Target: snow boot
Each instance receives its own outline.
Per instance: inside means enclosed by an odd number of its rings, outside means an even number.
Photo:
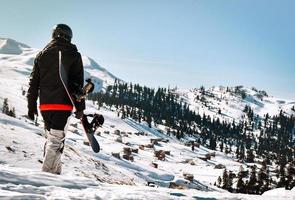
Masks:
[[[45,147],[45,154],[42,169],[42,171],[51,173],[56,174],[60,174],[61,172],[61,157],[62,151],[64,144],[65,134],[63,130],[59,130],[51,129],[50,130],[47,134],[47,139]]]

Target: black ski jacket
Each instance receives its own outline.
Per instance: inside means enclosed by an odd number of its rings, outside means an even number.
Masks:
[[[72,110],[73,108],[71,101],[67,93],[61,80],[59,69],[59,51],[61,51],[61,59],[65,76],[63,79],[66,83],[70,95],[72,95],[79,92],[83,86],[84,80],[84,74],[82,60],[81,56],[76,47],[76,46],[62,39],[55,40],[54,38],[37,56],[34,61],[33,71],[30,76],[29,86],[27,98],[29,111],[37,113],[37,103],[38,95],[40,98],[40,111],[53,110]],[[73,98],[77,111],[81,111],[85,109],[85,101],[78,102]]]

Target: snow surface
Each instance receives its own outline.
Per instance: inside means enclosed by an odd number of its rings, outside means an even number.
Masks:
[[[204,155],[213,151],[201,146],[193,151],[181,142],[158,131],[159,127],[150,128],[144,123],[139,124],[131,119],[123,120],[117,116],[116,112],[103,107],[98,110],[98,106],[91,101],[87,101],[87,112],[92,113],[97,112],[103,114],[105,118],[105,124],[99,129],[100,135],[95,135],[101,146],[101,152],[97,154],[93,153],[90,147],[83,143],[85,139],[81,125],[78,120],[72,118],[68,130],[63,157],[63,173],[59,176],[41,172],[41,163],[43,155],[43,147],[45,140],[43,136],[43,120],[39,117],[37,126],[25,117],[27,112],[26,105],[26,98],[22,93],[22,89],[27,90],[28,76],[32,68],[32,61],[38,50],[24,46],[20,43],[16,43],[13,47],[22,49],[20,54],[7,53],[0,53],[0,105],[2,107],[3,98],[8,98],[8,104],[16,109],[16,119],[0,113],[0,199],[143,199],[258,199],[276,200],[281,199],[295,199],[295,189],[287,191],[282,188],[269,191],[260,196],[256,195],[233,194],[212,185],[222,173],[223,169],[213,169],[218,164],[225,164],[229,170],[237,172],[240,166],[248,167],[236,161],[230,155],[226,155],[220,152],[215,152],[216,156],[206,162],[201,159]],[[85,70],[92,69],[88,73],[107,83],[116,78],[89,58],[83,56]],[[152,148],[139,149],[137,153],[131,153],[134,157],[134,162],[116,158],[111,153],[118,153],[122,156],[124,146],[138,149],[139,145],[148,145],[151,139],[157,138],[168,139],[170,142],[160,142]],[[162,162],[154,157],[154,150],[171,151]],[[190,92],[182,96],[191,102],[191,106],[202,107],[192,101],[194,93]],[[231,105],[229,111],[236,113],[244,102]],[[183,173],[189,173],[194,176],[193,183],[184,179]],[[178,183],[182,189],[172,189],[168,187],[171,182]],[[272,98],[268,101],[275,102],[283,106],[288,105],[288,100],[284,103],[276,101]],[[157,163],[159,168],[152,167],[152,162]],[[115,134],[116,129],[121,131],[121,136]],[[154,187],[146,186],[149,181]],[[143,131],[143,135],[137,133]],[[122,142],[116,141],[122,138]]]
[[[95,86],[95,90],[93,91],[97,92],[101,90],[99,89],[104,89],[109,85],[113,85],[115,80],[122,81],[102,67],[98,64],[92,59],[86,56],[82,56],[83,63],[85,72],[85,77],[92,77],[94,80]]]
[[[35,57],[40,50],[33,48],[8,38],[0,38],[0,65],[1,67],[0,72],[0,76],[4,78],[8,81],[6,85],[2,88],[6,88],[11,89],[7,86],[12,85],[11,80],[16,84],[22,83],[18,86],[27,89],[28,79],[28,75],[30,74]],[[105,89],[108,85],[112,85],[115,80],[122,81],[116,77],[105,69],[100,66],[92,59],[86,56],[82,56],[83,63],[85,72],[84,75],[85,79],[92,78],[95,84],[95,91],[100,91],[101,89]],[[22,81],[18,82],[14,79],[13,81],[10,77],[18,77],[18,79],[22,79]]]
[[[17,54],[17,55],[22,53],[24,48],[25,49],[30,48],[30,47],[24,44],[18,42],[14,40],[6,38],[0,38],[0,53],[5,54]]]
[[[242,87],[246,94],[246,98],[242,99],[242,97],[231,92],[227,92],[225,87],[221,86],[217,87],[212,87],[207,89],[204,96],[207,102],[207,107],[200,100],[196,100],[198,95],[201,99],[201,90],[197,88],[188,90],[181,90],[177,89],[173,91],[175,94],[179,95],[181,101],[188,103],[191,109],[202,115],[204,114],[209,115],[213,118],[218,118],[222,120],[229,121],[239,121],[245,119],[245,114],[243,111],[246,105],[250,106],[253,109],[255,117],[262,118],[268,113],[270,117],[271,116],[278,115],[281,110],[288,115],[295,115],[295,112],[291,110],[294,105],[295,107],[295,100],[290,100],[282,99],[271,96],[264,96],[260,99],[260,94],[252,89]],[[221,114],[217,114],[219,109],[221,110]],[[234,87],[229,87],[230,90],[234,90]]]

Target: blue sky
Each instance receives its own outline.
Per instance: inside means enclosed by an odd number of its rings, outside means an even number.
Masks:
[[[72,27],[74,34],[73,42],[77,45],[81,53],[94,58],[98,63],[123,80],[130,81],[154,87],[161,86],[177,86],[181,88],[191,88],[203,85],[206,87],[222,85],[231,86],[239,85],[252,86],[265,90],[276,96],[295,99],[295,55],[295,21],[295,1],[289,0],[153,0],[146,1],[128,0],[107,0],[103,1],[95,0],[80,1],[76,0],[48,1],[28,0],[24,1],[10,0],[5,2],[1,0],[0,25],[0,37],[9,37],[40,49],[50,40],[52,26],[57,23],[66,23]]]

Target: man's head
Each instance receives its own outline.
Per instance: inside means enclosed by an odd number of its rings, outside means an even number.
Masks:
[[[68,25],[64,24],[58,24],[53,27],[52,38],[55,39],[62,38],[66,40],[67,41],[71,42],[72,36],[73,36],[71,28]]]

